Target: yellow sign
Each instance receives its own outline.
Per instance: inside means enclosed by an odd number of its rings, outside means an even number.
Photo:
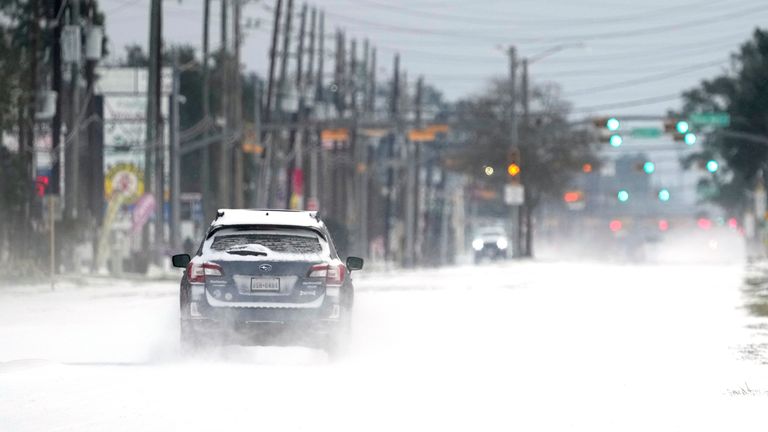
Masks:
[[[259,155],[263,153],[265,148],[258,144],[249,142],[244,142],[242,145],[242,151],[245,153],[251,153]]]
[[[385,129],[361,129],[361,134],[370,137],[376,138],[380,138],[385,136],[389,134],[389,130]]]
[[[326,129],[322,130],[321,135],[321,141],[345,141],[349,140],[349,133],[348,129],[344,128],[340,128],[336,129]]]
[[[109,168],[105,176],[105,181],[104,190],[106,199],[111,200],[115,195],[119,195],[123,196],[122,204],[132,204],[142,196],[144,192],[144,175],[143,170],[131,163],[118,163]]]
[[[431,131],[428,129],[411,129],[408,134],[408,139],[413,142],[424,142],[433,141],[436,139],[435,132]]]
[[[449,126],[446,124],[434,124],[426,127],[426,131],[430,131],[433,133],[447,133],[449,130]]]

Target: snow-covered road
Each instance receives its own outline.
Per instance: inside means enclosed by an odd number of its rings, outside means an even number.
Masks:
[[[323,352],[302,348],[228,347],[189,360],[178,356],[176,283],[144,283],[138,286],[120,282],[48,292],[27,288],[7,288],[0,291],[0,431],[58,431],[371,430],[548,430],[621,431],[768,430],[768,366],[743,358],[742,347],[764,337],[748,325],[757,323],[741,307],[741,266],[632,266],[544,262],[504,264],[356,276],[358,291],[351,353],[339,362],[328,362]]]

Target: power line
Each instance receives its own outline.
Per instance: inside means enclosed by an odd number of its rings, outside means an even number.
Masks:
[[[666,79],[692,72],[698,71],[702,69],[716,66],[720,66],[728,62],[726,61],[717,61],[713,62],[708,62],[692,65],[682,68],[657,74],[650,75],[639,78],[584,88],[564,93],[563,97],[569,97],[615,90],[620,90],[627,87]]]
[[[404,15],[416,16],[430,19],[451,22],[483,24],[501,26],[538,26],[556,24],[561,27],[569,27],[591,25],[598,23],[608,24],[637,21],[643,18],[652,18],[666,15],[673,11],[680,10],[689,10],[715,4],[722,3],[722,0],[713,0],[699,1],[682,5],[677,5],[649,11],[630,14],[579,19],[568,18],[562,19],[527,19],[517,22],[496,18],[449,14],[433,11],[429,12],[404,6],[389,4],[373,0],[346,0],[357,5],[364,4],[381,9],[400,12]]]
[[[463,39],[473,39],[490,41],[496,43],[506,43],[511,40],[518,42],[555,42],[579,40],[592,40],[606,38],[624,38],[673,31],[691,27],[745,17],[768,10],[768,4],[755,7],[688,21],[633,29],[598,33],[589,33],[564,36],[544,37],[525,37],[470,33],[447,29],[419,28],[386,23],[358,18],[342,14],[328,12],[328,14],[342,20],[348,25],[364,25],[366,29],[377,28],[393,32],[417,34],[421,36],[438,36]]]
[[[648,105],[663,102],[677,100],[681,98],[681,94],[668,94],[659,96],[637,99],[616,102],[605,104],[582,107],[577,107],[571,110],[571,113],[578,113],[593,112],[599,110],[625,108]]]

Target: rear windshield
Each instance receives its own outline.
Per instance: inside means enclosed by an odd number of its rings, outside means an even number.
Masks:
[[[311,253],[318,253],[322,252],[322,248],[318,239],[305,236],[278,234],[259,234],[234,234],[215,237],[211,247],[212,250],[221,251],[227,251],[237,246],[252,245],[261,245],[272,251],[276,252],[306,254]]]
[[[328,247],[324,240],[312,231],[299,229],[261,230],[233,230],[225,229],[214,234],[213,238],[206,241],[207,250],[214,253],[219,252],[236,255],[271,256],[278,255],[314,255],[327,255]]]

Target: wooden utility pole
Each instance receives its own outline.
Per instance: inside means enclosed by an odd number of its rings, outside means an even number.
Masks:
[[[298,47],[297,52],[297,59],[296,80],[295,87],[298,99],[297,112],[295,117],[298,127],[293,134],[292,152],[294,156],[292,165],[290,165],[287,188],[290,197],[289,204],[289,208],[300,209],[304,209],[304,190],[303,179],[304,169],[303,146],[303,139],[305,128],[302,126],[305,120],[304,74],[303,66],[304,55],[306,26],[308,6],[304,3],[301,10]]]
[[[315,199],[312,201],[318,205],[321,197],[320,184],[320,174],[322,143],[320,139],[320,131],[312,131],[314,143],[310,157],[310,197]],[[316,76],[314,83],[315,87],[314,102],[316,107],[319,107],[321,103],[325,106],[323,99],[323,81],[324,59],[324,14],[321,10],[319,17],[319,25],[318,34],[312,39],[316,39],[318,44],[318,50],[317,54],[318,58],[318,64]]]
[[[80,90],[79,86],[80,70],[80,57],[83,52],[77,52],[71,67],[70,82],[70,98],[69,121],[67,125],[67,130],[70,140],[65,140],[65,176],[65,215],[67,219],[74,220],[78,219],[79,199],[80,189],[78,179],[80,178],[79,171],[80,151]],[[80,16],[80,0],[70,0],[70,25],[78,27],[78,38],[82,28]],[[152,38],[155,5],[153,0],[151,12],[150,42]],[[147,183],[145,178],[145,186],[150,187],[151,183]],[[145,177],[147,171],[145,166]],[[149,128],[146,133],[150,133]]]
[[[147,90],[146,128],[144,178],[145,189],[154,196],[156,210],[156,227],[162,225],[162,218],[157,216],[162,210],[162,197],[155,181],[154,168],[156,155],[155,151],[158,146],[160,135],[159,131],[160,127],[158,119],[160,112],[160,77],[161,19],[162,8],[161,0],[152,0],[150,10],[149,55]],[[149,223],[144,225],[143,236],[143,246],[144,250],[150,250],[153,241],[150,237]],[[155,229],[156,234],[160,229]],[[157,234],[154,239],[157,240]]]
[[[376,47],[373,47],[371,54],[371,62],[369,82],[370,87],[369,92],[370,96],[368,109],[371,114],[375,113],[375,104],[377,87],[376,82],[377,53]]]
[[[228,16],[228,0],[221,0],[221,56],[222,62],[221,71],[222,75],[221,84],[221,97],[220,115],[223,120],[222,135],[222,140],[219,145],[217,161],[216,177],[217,179],[217,200],[219,209],[229,207],[231,194],[230,185],[230,179],[233,177],[230,169],[231,160],[230,143],[231,110],[230,103],[231,81],[230,62],[228,48],[228,34],[227,30]]]
[[[230,68],[232,77],[233,99],[232,107],[233,109],[232,123],[237,133],[237,138],[232,149],[234,166],[233,172],[234,176],[233,186],[234,204],[236,208],[244,208],[244,175],[243,166],[242,137],[244,136],[242,116],[242,84],[240,70],[241,40],[241,0],[234,0],[233,22],[234,58]]]
[[[517,90],[516,77],[518,64],[515,47],[510,47],[508,51],[509,59],[509,78],[510,104],[509,108],[510,132],[509,153],[517,152],[519,144],[516,109],[517,105]],[[507,231],[512,238],[512,252],[513,256],[519,256],[521,248],[521,240],[519,234],[520,205],[511,205],[511,229]]]
[[[290,44],[293,8],[293,0],[288,0],[288,1],[283,34],[282,49],[280,53],[281,57],[280,71],[279,76],[277,92],[277,98],[276,109],[280,116],[280,120],[283,121],[284,107],[283,105],[286,94],[286,85],[288,61],[290,54]]]
[[[395,143],[398,138],[399,126],[400,70],[399,72],[400,62],[399,53],[394,56],[393,75],[393,80],[390,103],[390,118],[397,126],[396,132],[390,135],[388,142],[387,161],[387,194],[385,210],[385,251],[386,261],[390,262],[393,258],[392,253],[392,238],[394,187],[394,168],[391,164],[394,162],[395,150]]]
[[[519,230],[518,237],[521,238],[522,256],[529,257],[533,256],[532,243],[532,208],[530,204],[530,193],[529,188],[525,187],[525,179],[530,174],[527,170],[521,173],[521,182],[524,186],[524,198],[522,219],[523,223],[519,225]],[[523,57],[522,62],[522,99],[523,119],[522,127],[523,137],[522,142],[530,152],[534,151],[530,139],[530,135],[529,92],[528,59]]]
[[[204,0],[203,31],[202,75],[203,83],[202,93],[203,101],[203,120],[207,122],[210,121],[211,114],[209,61],[210,53],[209,43],[210,11],[210,0]],[[210,146],[206,145],[201,149],[201,158],[199,162],[201,174],[201,183],[200,187],[202,196],[203,206],[203,213],[206,220],[213,217],[214,211],[214,200],[211,193],[211,180],[210,171],[211,165],[210,150]]]
[[[267,86],[267,92],[263,114],[265,123],[269,123],[273,118],[273,104],[275,89],[275,75],[277,48],[279,37],[280,22],[282,7],[282,0],[277,0],[274,16],[273,27],[269,56],[269,68]],[[265,151],[262,168],[262,179],[260,191],[257,201],[258,206],[263,208],[271,206],[273,185],[272,178],[275,141],[273,132],[264,133],[259,135],[265,146]]]
[[[277,90],[276,110],[279,121],[286,121],[284,102],[286,97],[287,87],[287,76],[288,60],[290,56],[290,46],[293,12],[293,0],[288,0],[283,35],[283,43],[282,43],[280,72]],[[279,194],[281,199],[277,204],[280,207],[287,207],[287,201],[289,196],[285,187],[288,177],[284,159],[286,150],[284,144],[287,140],[285,134],[289,131],[281,130],[276,133],[279,139],[274,142],[273,148],[277,161],[277,180],[270,182],[274,190],[270,194],[271,199],[277,199]]]
[[[210,10],[210,0],[204,0],[203,29],[202,50],[203,48],[202,59],[202,72],[203,90],[202,88],[203,109],[204,119],[208,120],[210,113],[210,96],[209,73],[209,32]]]

